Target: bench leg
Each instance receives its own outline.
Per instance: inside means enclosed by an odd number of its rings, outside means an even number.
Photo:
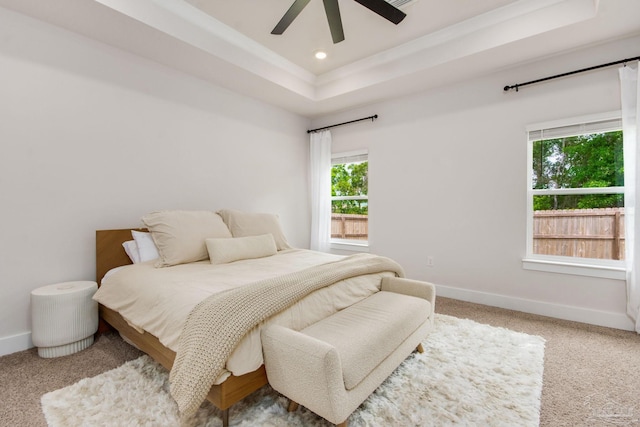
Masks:
[[[424,348],[421,342],[420,345],[419,343],[416,349],[420,354],[424,353]]]
[[[288,408],[288,412],[293,412],[297,410],[299,406],[300,405],[292,400],[291,400]]]
[[[345,421],[341,423],[336,425],[336,427],[348,427],[348,422],[346,419]]]

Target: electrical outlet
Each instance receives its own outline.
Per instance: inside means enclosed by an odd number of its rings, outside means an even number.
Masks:
[[[430,267],[434,267],[434,260],[433,256],[427,256],[427,266]]]

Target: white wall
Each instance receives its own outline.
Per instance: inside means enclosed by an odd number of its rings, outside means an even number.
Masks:
[[[233,208],[278,213],[291,244],[308,248],[309,218],[307,171],[308,156],[307,119],[252,100],[124,52],[12,12],[0,8],[0,310],[0,355],[30,347],[30,291],[41,286],[68,280],[94,280],[95,263],[95,229],[140,226],[139,218],[149,211],[161,209],[206,209]]]
[[[314,120],[313,128],[379,113],[380,118],[375,123],[365,122],[332,129],[334,153],[368,147],[370,166],[370,251],[394,258],[404,266],[409,277],[431,281],[439,285],[441,295],[530,312],[622,328],[632,328],[625,314],[625,284],[621,281],[523,270],[521,262],[526,250],[526,192],[527,174],[525,125],[534,123],[620,109],[619,87],[617,66],[524,88],[517,92],[503,93],[503,86],[638,55],[639,37],[621,42],[600,46],[475,79],[464,83]],[[434,267],[426,266],[427,256],[434,256]]]

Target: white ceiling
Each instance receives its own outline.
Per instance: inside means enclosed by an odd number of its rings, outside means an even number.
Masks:
[[[401,8],[408,16],[397,26],[372,12],[353,0],[341,0],[339,4],[345,33],[345,41],[333,45],[322,0],[314,0],[309,3],[282,36],[272,35],[271,30],[295,0],[273,0],[256,2],[256,0],[185,0],[190,4],[299,66],[317,75],[396,47],[462,21],[511,3],[516,0],[447,0],[418,0],[410,2]],[[328,59],[320,62],[314,58],[313,52],[320,49],[328,52]],[[259,9],[255,11],[257,2]]]
[[[0,0],[0,5],[68,29],[297,113],[313,117],[443,85],[542,57],[604,41],[640,34],[640,0],[417,0],[402,7],[407,16],[397,27],[354,1],[344,0],[339,1],[346,39],[337,45],[332,43],[325,13],[321,0],[312,0],[281,36],[269,34],[294,0],[87,0]],[[317,49],[327,50],[328,58],[321,62],[312,57]]]

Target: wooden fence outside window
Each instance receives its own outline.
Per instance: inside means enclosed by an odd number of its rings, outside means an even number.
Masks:
[[[533,252],[537,254],[604,259],[623,260],[625,255],[624,220],[624,208],[606,208],[604,209],[547,210],[534,211],[533,228]],[[332,214],[331,231],[331,238],[354,240],[368,240],[368,219],[367,215],[343,214]]]
[[[332,213],[331,230],[331,237],[337,239],[360,240],[368,240],[368,215],[348,214],[340,214]]]
[[[534,212],[533,227],[533,253],[538,254],[603,259],[623,260],[625,256],[624,208],[604,208],[602,209],[544,210]]]

